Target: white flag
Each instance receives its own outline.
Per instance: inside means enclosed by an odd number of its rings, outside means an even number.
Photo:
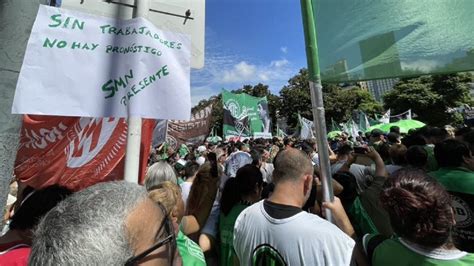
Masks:
[[[390,109],[382,116],[383,117],[379,119],[379,122],[386,124],[390,123]]]

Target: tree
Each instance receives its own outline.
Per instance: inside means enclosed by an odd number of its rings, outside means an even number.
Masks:
[[[300,72],[289,80],[287,85],[284,86],[280,92],[280,99],[281,103],[280,106],[279,114],[287,118],[287,122],[289,127],[296,127],[298,123],[298,113],[300,113],[303,117],[310,118],[312,117],[311,108],[311,100],[310,96],[308,71],[304,68],[299,71]]]
[[[349,89],[344,89],[334,84],[323,84],[323,99],[325,110],[325,117],[328,127],[332,118],[333,119],[340,122],[349,120],[352,116],[354,110],[361,110],[369,114],[371,114],[382,111],[382,107],[372,96],[368,91],[357,87],[353,87]],[[280,114],[286,116],[289,127],[296,127],[298,122],[297,114],[299,113],[303,116],[310,119],[312,118],[311,103],[311,99],[308,80],[308,73],[306,69],[301,69],[299,73],[290,79],[287,84],[280,92],[281,103]]]
[[[223,125],[223,107],[221,94],[219,94],[215,96],[212,96],[208,99],[204,99],[200,101],[197,105],[192,108],[192,112],[201,110],[207,106],[212,103],[213,107],[211,115],[212,116],[210,125],[216,130],[217,135],[222,136],[223,134],[222,129],[223,131],[222,123]]]
[[[463,122],[459,115],[447,113],[447,109],[457,107],[463,104],[472,104],[472,100],[469,95],[469,88],[468,83],[472,81],[472,75],[464,73],[462,74],[439,75],[433,76],[424,76],[416,78],[406,79],[401,80],[394,88],[393,90],[387,93],[383,96],[385,108],[389,108],[395,113],[400,113],[410,109],[418,116],[417,119],[433,126],[442,126],[448,124],[458,124]]]

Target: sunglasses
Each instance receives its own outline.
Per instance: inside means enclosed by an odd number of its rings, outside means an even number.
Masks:
[[[159,202],[158,205],[162,211],[164,215],[164,219],[162,221],[158,230],[160,233],[164,228],[167,236],[163,239],[160,240],[149,248],[141,253],[130,258],[125,262],[125,266],[130,266],[135,265],[141,260],[157,249],[169,243],[170,243],[170,247],[168,250],[168,257],[171,266],[173,263],[173,258],[176,248],[176,239],[172,223],[166,211],[164,206]]]

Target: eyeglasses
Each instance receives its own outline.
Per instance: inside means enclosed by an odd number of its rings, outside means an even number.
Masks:
[[[135,265],[141,260],[157,249],[169,243],[171,244],[169,250],[168,259],[169,257],[170,265],[174,264],[173,263],[173,257],[175,252],[176,246],[176,240],[172,224],[166,211],[164,206],[159,202],[158,205],[162,211],[165,216],[160,225],[158,232],[161,232],[163,228],[164,228],[167,235],[164,239],[160,240],[155,244],[146,250],[141,253],[130,258],[125,262],[125,266],[130,266]]]

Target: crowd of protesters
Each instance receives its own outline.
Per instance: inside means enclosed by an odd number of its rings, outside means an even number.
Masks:
[[[5,218],[5,229],[0,239],[0,265],[177,265],[455,265],[474,265],[474,129],[466,127],[457,129],[426,126],[403,134],[394,126],[388,134],[376,129],[366,134],[361,132],[354,138],[343,132],[330,141],[329,147],[318,147],[314,139],[302,140],[295,138],[251,139],[235,142],[204,143],[196,146],[182,144],[175,149],[164,144],[152,149],[144,186],[123,182],[104,182],[74,193],[63,187],[53,186],[36,191],[28,187],[18,190],[16,203],[10,208]],[[319,171],[320,149],[327,149],[329,154],[332,190],[335,196],[333,202],[323,202],[322,178]],[[331,213],[330,222],[326,218],[326,213]]]

